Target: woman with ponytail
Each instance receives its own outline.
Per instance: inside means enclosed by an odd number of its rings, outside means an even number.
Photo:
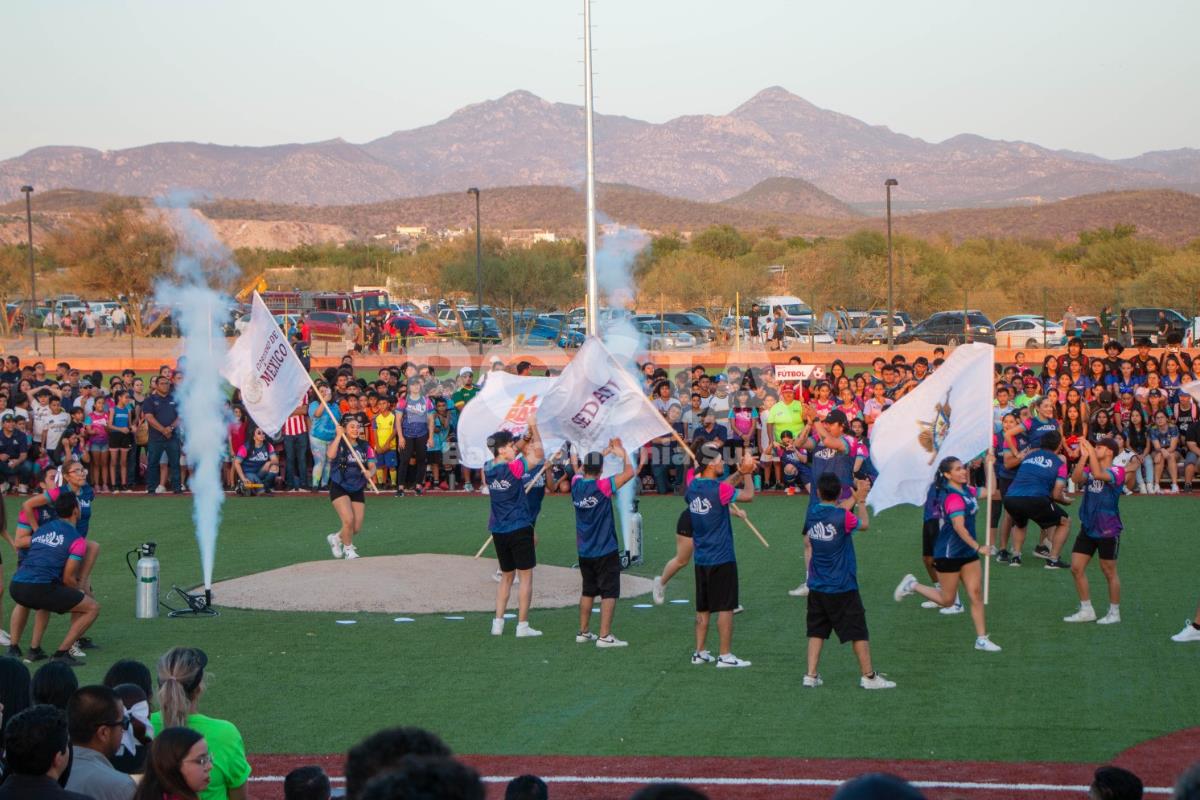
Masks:
[[[981,546],[975,536],[975,521],[978,505],[976,488],[968,485],[968,468],[959,458],[947,457],[940,462],[935,480],[936,494],[939,498],[940,526],[934,548],[934,564],[940,588],[924,586],[911,574],[905,575],[893,595],[897,603],[907,596],[916,593],[944,608],[952,606],[956,601],[960,579],[967,591],[976,633],[975,649],[990,652],[998,652],[1001,648],[990,641],[986,628],[982,592],[982,571],[979,556],[989,557],[995,549],[988,545]],[[987,469],[993,468],[994,456],[989,454]]]
[[[161,732],[154,740],[147,760],[145,773],[134,795],[134,800],[198,800],[209,795],[207,790],[210,786],[213,761],[204,737],[194,730],[182,727],[171,727]]]
[[[240,733],[232,723],[198,714],[197,709],[206,687],[205,680],[206,654],[197,648],[175,647],[162,656],[157,665],[159,685],[157,696],[160,710],[150,717],[154,729],[185,727],[203,736],[207,743],[208,753],[211,758],[211,776],[207,787],[197,793],[198,800],[244,800],[251,769],[246,759],[244,743]],[[149,760],[155,758],[153,748]],[[160,740],[155,738],[155,748]]]

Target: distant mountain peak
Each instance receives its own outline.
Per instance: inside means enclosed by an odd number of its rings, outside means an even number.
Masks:
[[[758,109],[767,108],[777,109],[790,107],[795,109],[820,110],[812,103],[780,86],[776,85],[759,91],[749,99],[730,112],[729,116],[737,117]]]

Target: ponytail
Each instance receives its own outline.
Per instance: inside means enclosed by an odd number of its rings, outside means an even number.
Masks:
[[[204,683],[204,668],[207,663],[207,657],[199,648],[177,647],[170,650],[160,658],[157,666],[159,680],[158,701],[162,714],[164,727],[186,727],[193,703]]]

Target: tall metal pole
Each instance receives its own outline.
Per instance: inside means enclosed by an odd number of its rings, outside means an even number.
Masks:
[[[33,333],[34,352],[39,352],[38,341],[38,335],[36,325],[36,290],[31,211],[31,195],[34,189],[31,185],[21,186],[21,191],[25,194],[27,213],[28,258],[30,275],[30,314],[28,323]]]
[[[892,187],[898,185],[898,181],[892,177],[885,181],[886,199],[887,230],[888,266],[888,306],[887,329],[887,346],[889,351],[894,349],[894,318],[895,314],[893,284],[894,280],[892,234],[891,194]]]
[[[593,87],[590,9],[590,0],[583,0],[584,12],[584,63],[586,174],[585,190],[586,196],[587,231],[586,252],[586,335],[597,336],[598,324],[598,281],[595,262],[596,238],[595,177],[593,133]]]
[[[483,352],[484,329],[483,312],[482,276],[481,265],[481,237],[480,192],[478,188],[473,187],[468,190],[468,194],[473,194],[475,198],[476,212],[476,261],[477,295],[478,343],[478,351],[481,356]]]

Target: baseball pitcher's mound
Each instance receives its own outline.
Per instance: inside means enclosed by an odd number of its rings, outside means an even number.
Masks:
[[[331,559],[302,563],[221,582],[213,586],[214,605],[262,610],[339,612],[430,613],[494,611],[496,583],[493,579],[496,560],[439,554],[418,554],[394,556],[365,557],[349,561]],[[538,566],[534,572],[534,608],[566,607],[578,604],[581,585],[578,570],[555,566]],[[621,596],[629,597],[650,593],[653,584],[649,579],[621,574]],[[514,586],[509,605],[516,607],[518,587]]]

